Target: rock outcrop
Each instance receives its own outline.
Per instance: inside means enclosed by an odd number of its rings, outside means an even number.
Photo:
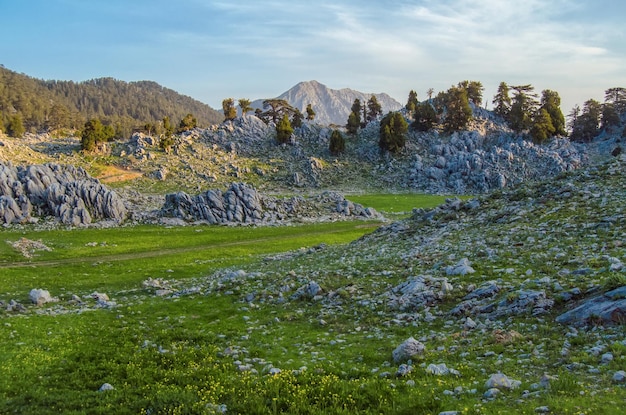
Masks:
[[[589,324],[596,324],[600,323],[605,324],[623,324],[626,319],[626,285],[597,296],[585,301],[577,307],[557,317],[556,321],[562,324],[567,324],[577,326],[583,326]]]
[[[166,195],[165,203],[161,211],[161,216],[181,219],[185,221],[203,221],[213,224],[247,224],[272,223],[296,219],[318,218],[323,216],[376,218],[380,216],[375,210],[347,200],[338,192],[326,192],[316,197],[306,198],[299,196],[281,199],[260,194],[252,187],[242,183],[233,183],[227,191],[215,190],[210,190],[194,196],[181,192]]]
[[[507,137],[511,134],[503,133],[499,139],[489,140],[478,131],[467,131],[453,134],[447,142],[440,140],[432,140],[430,144],[424,143],[422,154],[415,154],[413,162],[409,166],[407,186],[427,190],[433,192],[450,192],[459,194],[470,193],[481,193],[530,180],[537,180],[581,167],[586,158],[568,139],[554,139],[548,144],[537,145],[525,139]]]
[[[64,224],[76,226],[87,225],[96,220],[106,219],[121,222],[126,218],[126,209],[122,201],[115,192],[100,184],[98,180],[91,177],[81,168],[53,164],[21,166],[15,167],[10,163],[0,163],[0,223],[7,224],[28,222],[39,216],[53,216],[59,221]]]

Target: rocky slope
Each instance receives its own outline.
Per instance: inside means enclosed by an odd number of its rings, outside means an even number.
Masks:
[[[325,85],[313,80],[314,81],[301,82],[277,97],[279,99],[284,99],[296,108],[300,109],[304,114],[306,106],[311,104],[316,114],[315,118],[315,122],[325,125],[335,124],[336,125],[345,125],[351,110],[352,105],[355,99],[359,99],[362,105],[366,103],[372,96],[376,96],[377,100],[381,104],[384,114],[390,111],[395,111],[400,109],[403,105],[385,93],[365,93],[346,88],[337,90],[329,88]],[[255,108],[262,108],[263,103],[263,99],[253,101],[252,106]]]

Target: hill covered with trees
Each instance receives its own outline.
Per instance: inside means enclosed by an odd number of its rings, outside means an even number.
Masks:
[[[182,119],[188,114],[194,114],[200,127],[220,123],[223,119],[223,115],[206,104],[150,81],[125,82],[111,78],[101,78],[80,82],[52,80],[40,80],[0,67],[0,108],[2,115],[0,122],[0,129],[11,132],[28,131],[34,132],[54,130],[64,128],[81,129],[87,120],[95,118],[114,128],[120,138],[129,136],[133,129],[145,128],[146,124],[158,125],[166,116],[174,122]]]

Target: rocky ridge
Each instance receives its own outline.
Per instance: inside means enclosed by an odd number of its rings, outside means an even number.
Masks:
[[[325,192],[317,196],[307,198],[300,196],[288,198],[279,198],[262,195],[252,187],[242,183],[234,183],[224,192],[217,190],[210,190],[192,197],[183,191],[167,195],[161,213],[165,217],[172,217],[195,222],[202,221],[212,224],[231,224],[235,223],[248,224],[274,223],[297,219],[322,220],[326,216],[358,217],[366,219],[381,219],[380,215],[372,208],[366,208],[359,204],[346,200],[342,194],[335,192]]]

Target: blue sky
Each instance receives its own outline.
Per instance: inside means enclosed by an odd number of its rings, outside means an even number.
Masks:
[[[6,68],[38,78],[81,81],[101,77],[112,77],[125,81],[152,80],[218,108],[226,97],[255,99],[277,96],[300,81],[315,80],[337,89],[346,87],[366,92],[386,92],[404,104],[411,89],[416,90],[420,99],[425,99],[427,89],[444,90],[464,79],[481,81],[485,87],[485,97],[491,100],[500,81],[510,84],[532,84],[538,93],[544,89],[556,90],[561,95],[564,114],[590,97],[603,101],[604,90],[616,86],[626,87],[626,3],[622,0],[421,0],[415,1],[323,0],[319,1],[281,0],[259,1],[238,0],[0,0],[0,61]]]

